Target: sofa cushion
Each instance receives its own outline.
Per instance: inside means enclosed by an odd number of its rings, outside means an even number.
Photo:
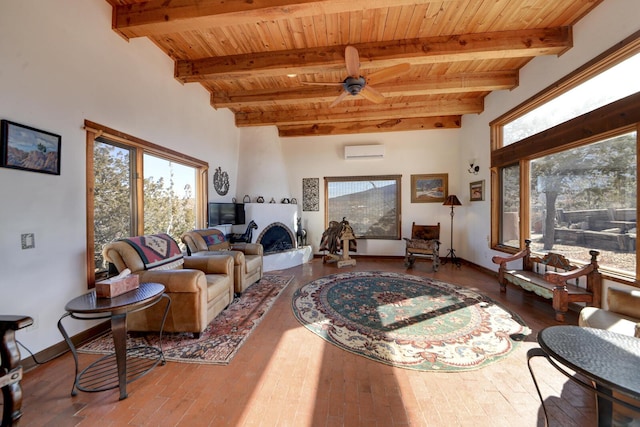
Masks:
[[[126,238],[120,240],[132,246],[140,257],[146,270],[173,269],[179,268],[184,264],[183,255],[177,243],[166,233],[161,234],[147,235]]]
[[[608,310],[613,312],[632,317],[636,319],[640,319],[640,291],[634,290],[626,290],[610,287],[612,288],[608,288],[607,294]]]
[[[232,295],[233,291],[233,275],[213,274],[206,274],[205,276],[207,283],[207,301],[211,301],[222,296],[226,294]]]
[[[585,307],[580,310],[578,321],[579,326],[602,329],[630,336],[635,336],[636,330],[637,319],[595,307]]]
[[[262,268],[263,261],[262,256],[258,255],[245,255],[245,265],[246,271],[247,273],[256,271],[261,268]]]

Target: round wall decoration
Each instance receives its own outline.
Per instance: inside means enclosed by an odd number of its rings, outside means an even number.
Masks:
[[[220,195],[226,195],[229,189],[230,184],[229,183],[229,177],[227,172],[221,170],[221,167],[218,167],[215,171],[213,178],[213,182],[215,191]]]

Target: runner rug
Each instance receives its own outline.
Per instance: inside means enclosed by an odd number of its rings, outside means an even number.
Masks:
[[[530,331],[521,318],[490,298],[465,288],[423,277],[387,272],[351,272],[327,276],[306,284],[295,292],[292,302],[293,314],[310,331],[342,349],[391,366],[424,371],[452,372],[478,369],[507,356]]]
[[[209,324],[198,340],[194,338],[191,333],[163,333],[161,345],[166,360],[187,363],[216,364],[228,365],[252,332],[256,328],[282,291],[292,280],[294,276],[264,275],[262,279],[248,288]],[[88,353],[107,354],[113,352],[113,340],[110,331],[80,347],[79,352]],[[159,333],[128,334],[127,343],[128,348],[147,345],[160,346]]]

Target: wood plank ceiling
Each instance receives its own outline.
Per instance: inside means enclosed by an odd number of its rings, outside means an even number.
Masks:
[[[276,125],[281,136],[325,135],[460,127],[462,114],[482,113],[484,99],[491,91],[512,89],[518,85],[518,71],[535,56],[558,55],[572,47],[572,26],[603,0],[596,0],[309,0],[107,0],[113,7],[113,29],[125,38],[147,37],[175,61],[175,78],[185,84],[200,84],[211,93],[210,101],[213,108],[228,108],[234,113],[237,126]],[[369,85],[361,93],[347,96],[333,105],[344,90],[340,83],[348,76],[344,55],[347,46],[355,47],[359,56],[359,73]],[[376,73],[389,67],[404,68],[400,64],[411,65],[400,72]],[[336,83],[332,85],[309,85],[313,82]]]

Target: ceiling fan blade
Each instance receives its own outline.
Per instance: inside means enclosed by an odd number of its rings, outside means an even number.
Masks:
[[[349,93],[345,91],[344,91],[329,105],[329,109],[333,107],[343,100]]]
[[[349,75],[353,77],[358,78],[360,74],[359,73],[360,63],[359,56],[358,52],[356,48],[352,46],[347,46],[345,49],[345,62],[347,71]]]
[[[385,101],[385,97],[378,91],[372,87],[368,85],[365,85],[360,92],[361,95],[365,98],[372,102],[377,103],[381,103]]]
[[[404,63],[386,68],[373,73],[367,76],[367,84],[377,84],[388,80],[408,71],[411,66],[409,63]]]
[[[312,85],[331,86],[343,86],[343,83],[341,82],[311,82],[301,81],[300,83],[304,85]]]

